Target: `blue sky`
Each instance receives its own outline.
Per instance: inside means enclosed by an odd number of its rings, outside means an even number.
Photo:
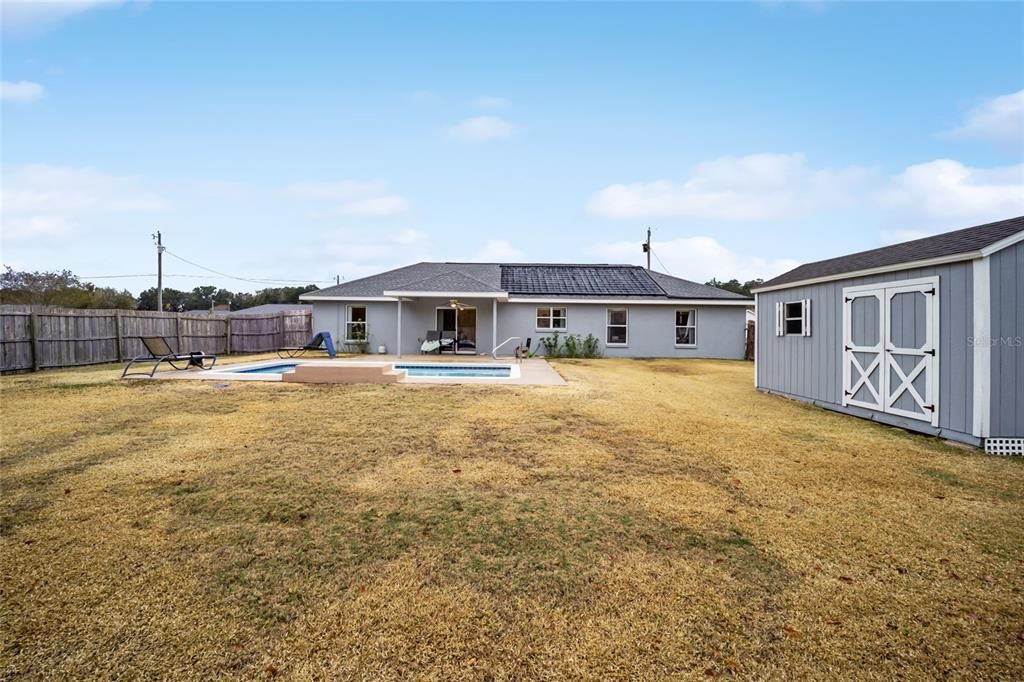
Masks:
[[[798,263],[1024,213],[1024,5],[1019,3],[901,4],[766,3],[617,5],[550,4],[125,3],[82,1],[70,6],[4,4],[2,66],[3,263],[24,269],[70,269],[84,276],[154,273],[151,232],[160,229],[171,252],[222,272],[255,279],[350,279],[418,260],[507,260],[640,263],[644,229],[654,227],[655,251],[667,271],[689,279],[770,277]],[[265,285],[219,278],[169,257],[167,285],[182,289],[209,282],[238,291]],[[147,277],[96,281],[137,291],[153,284]]]

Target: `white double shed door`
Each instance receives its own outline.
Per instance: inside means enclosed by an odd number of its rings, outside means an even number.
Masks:
[[[939,277],[925,278],[843,288],[843,404],[930,422],[934,426],[938,425],[939,377]]]

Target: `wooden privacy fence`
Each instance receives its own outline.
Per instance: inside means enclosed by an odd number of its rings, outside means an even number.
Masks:
[[[312,335],[311,312],[300,310],[261,315],[202,315],[150,311],[61,309],[43,306],[18,306],[2,305],[0,309],[0,372],[13,372],[124,361],[147,352],[139,338],[143,336],[163,336],[177,352],[200,351],[219,354],[267,352],[285,346],[304,345]]]
[[[755,352],[756,325],[754,321],[747,321],[745,329],[745,347],[744,360],[754,360]]]

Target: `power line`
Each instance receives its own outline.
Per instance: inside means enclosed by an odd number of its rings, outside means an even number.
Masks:
[[[193,266],[226,278],[236,280],[249,282],[266,284],[285,283],[333,283],[332,281],[326,280],[292,279],[262,279],[239,277],[209,268],[184,258],[172,252],[165,247],[165,253],[181,261]]]
[[[661,266],[665,272],[671,276],[673,276],[672,274],[660,259],[656,252],[652,248],[651,252],[654,256],[657,261]]]

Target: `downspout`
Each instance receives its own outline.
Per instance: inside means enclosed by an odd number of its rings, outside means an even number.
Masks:
[[[495,297],[492,301],[492,356],[497,349],[497,333],[498,325],[497,321],[498,309],[498,301]]]
[[[396,354],[397,358],[401,358],[402,352],[401,346],[402,332],[402,300],[400,297],[397,302],[397,331]]]

